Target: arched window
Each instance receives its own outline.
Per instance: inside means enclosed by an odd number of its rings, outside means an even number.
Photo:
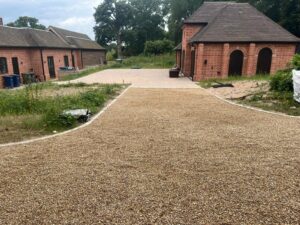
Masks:
[[[4,74],[8,73],[7,63],[7,59],[3,57],[0,57],[0,74]]]
[[[257,65],[257,69],[256,73],[259,74],[270,74],[272,61],[272,50],[269,48],[262,48],[264,49],[260,50],[258,57]]]
[[[232,52],[230,56],[229,69],[228,75],[231,76],[240,76],[242,75],[243,67],[244,56],[243,52],[239,50],[236,50]]]

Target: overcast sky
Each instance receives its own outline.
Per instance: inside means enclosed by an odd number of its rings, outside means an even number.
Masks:
[[[15,20],[20,16],[26,16],[35,17],[40,20],[40,23],[47,26],[51,25],[60,27],[87,34],[94,40],[94,35],[93,31],[94,21],[93,15],[95,11],[94,8],[100,4],[103,0],[0,0],[0,15],[3,19],[5,24],[11,22]]]

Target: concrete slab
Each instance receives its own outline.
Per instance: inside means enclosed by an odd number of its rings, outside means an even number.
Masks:
[[[184,77],[178,78],[169,78],[169,70],[165,69],[142,69],[138,70],[128,69],[109,69],[111,70],[106,70],[96,73],[90,75],[73,81],[72,82],[97,83],[106,83],[110,84],[115,83],[130,83],[133,87],[140,88],[198,88],[197,84],[193,82],[188,78]]]

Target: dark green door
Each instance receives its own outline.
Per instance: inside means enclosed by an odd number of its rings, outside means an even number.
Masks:
[[[50,78],[56,78],[55,68],[54,59],[51,55],[50,57],[47,57],[48,61],[48,66],[49,70]]]
[[[13,57],[12,59],[13,71],[14,74],[19,75],[20,74],[19,67],[18,58],[17,57]]]

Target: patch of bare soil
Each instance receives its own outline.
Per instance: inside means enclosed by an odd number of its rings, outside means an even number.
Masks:
[[[208,90],[213,94],[217,95],[225,99],[232,100],[242,100],[246,98],[249,98],[255,94],[263,92],[268,92],[270,88],[269,83],[266,81],[233,81],[235,82],[230,82],[232,83],[234,87],[213,88],[209,88]]]
[[[296,225],[300,223],[300,204],[299,200],[300,186],[300,121],[294,119],[252,111],[222,102],[201,89],[131,89],[102,116],[89,126],[66,135],[25,145],[0,148],[0,224],[163,224],[261,224],[289,224]]]

